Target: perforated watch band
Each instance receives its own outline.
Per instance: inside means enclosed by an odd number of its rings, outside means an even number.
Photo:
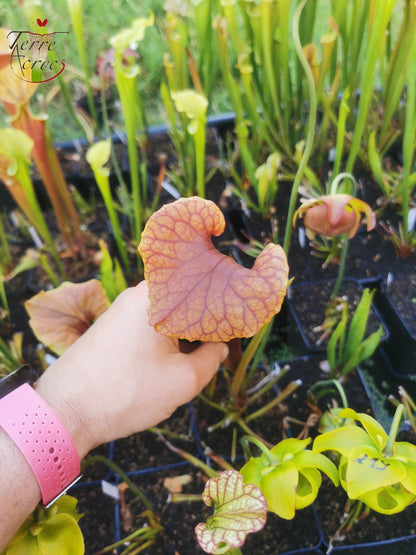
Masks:
[[[48,505],[64,492],[78,479],[80,472],[80,460],[74,444],[69,434],[58,417],[51,408],[36,392],[30,385],[24,384],[0,399],[0,425],[15,443],[26,459],[37,479],[41,490],[43,504]]]

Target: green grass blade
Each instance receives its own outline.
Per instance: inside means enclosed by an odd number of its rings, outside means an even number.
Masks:
[[[345,355],[344,360],[348,360],[360,346],[366,330],[368,318],[374,293],[374,290],[364,289],[361,299],[355,311],[350,323],[345,350]]]

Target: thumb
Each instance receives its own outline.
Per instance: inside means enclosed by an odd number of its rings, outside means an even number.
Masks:
[[[189,354],[182,354],[181,356],[186,357],[187,366],[192,368],[195,378],[193,386],[198,390],[189,393],[192,397],[196,396],[210,381],[217,371],[219,366],[228,356],[228,346],[222,342],[202,342],[199,346]]]

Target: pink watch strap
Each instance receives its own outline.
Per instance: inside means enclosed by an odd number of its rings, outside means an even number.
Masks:
[[[80,475],[80,460],[74,444],[69,434],[57,416],[43,399],[36,392],[30,385],[24,384],[0,399],[0,425],[15,443],[25,457],[37,479],[41,490],[43,504],[47,505],[66,490]]]

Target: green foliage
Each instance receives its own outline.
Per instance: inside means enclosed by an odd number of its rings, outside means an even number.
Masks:
[[[147,28],[154,26],[154,15],[152,11],[147,18],[143,17],[136,18],[129,27],[123,29],[111,38],[111,44],[115,51],[114,69],[115,80],[123,114],[126,133],[134,217],[133,216],[131,237],[139,243],[142,230],[144,211],[144,206],[147,200],[147,165],[145,147],[145,129],[146,125],[141,96],[137,87],[137,78],[141,72],[141,68],[132,52],[128,53],[126,51],[131,44],[136,44],[144,40]],[[141,157],[140,162],[137,146],[139,146]]]
[[[322,479],[320,471],[324,472],[336,486],[339,482],[337,469],[333,463],[326,457],[305,448],[311,443],[310,439],[301,440],[290,438],[282,441],[270,450],[247,436],[247,438],[261,448],[262,453],[261,457],[252,457],[240,470],[246,483],[255,485],[260,488],[267,500],[268,510],[275,513],[282,518],[291,519],[295,517],[295,510],[303,508],[311,504],[317,496]]]
[[[298,380],[293,380],[285,387],[270,401],[261,405],[259,409],[249,412],[250,406],[257,400],[261,399],[289,370],[288,365],[282,368],[278,367],[249,390],[249,385],[255,373],[262,358],[267,339],[271,330],[271,323],[264,325],[242,348],[241,339],[235,338],[229,342],[229,357],[223,364],[223,374],[226,380],[228,391],[228,397],[225,402],[218,403],[213,400],[215,392],[216,379],[199,396],[202,400],[225,415],[216,423],[210,427],[210,431],[230,425],[237,426],[245,433],[249,433],[253,437],[262,440],[249,426],[250,422],[262,417],[281,403],[293,393],[302,383]],[[231,448],[231,459],[235,460],[237,447],[237,434],[234,432]]]
[[[0,337],[0,378],[5,376],[10,373],[23,364],[22,348],[23,336],[23,332],[16,332],[11,339],[7,341]]]
[[[123,239],[123,236],[112,197],[109,179],[109,170],[105,165],[109,161],[111,152],[111,138],[97,142],[90,147],[86,154],[86,158],[93,170],[96,181],[100,191],[109,216],[118,250],[125,268],[128,269],[129,263],[126,244]]]
[[[274,202],[278,187],[277,185],[278,173],[281,163],[281,156],[276,152],[269,155],[265,163],[258,167],[255,173],[257,180],[254,186],[256,190],[258,201],[258,211],[264,216],[266,216]]]
[[[78,514],[76,510],[77,500],[73,497],[65,495],[60,498],[49,508],[39,507],[27,518],[1,555],[49,555],[53,553],[59,553],[59,555],[83,555],[85,551],[83,537],[78,522],[82,515]]]
[[[339,378],[346,375],[362,362],[371,356],[378,347],[383,331],[382,325],[376,332],[364,339],[374,291],[365,289],[358,305],[349,323],[348,307],[345,303],[340,321],[332,333],[327,346],[327,357],[330,369],[330,374],[331,378]]]
[[[118,259],[112,259],[104,242],[100,241],[101,258],[100,267],[100,281],[110,302],[113,302],[120,293],[127,288],[127,283]]]
[[[339,416],[357,421],[363,426],[345,425],[337,429],[324,433],[316,438],[313,445],[313,452],[317,454],[323,451],[335,451],[341,454],[339,465],[340,482],[350,498],[361,501],[375,511],[385,514],[393,514],[399,512],[416,501],[416,446],[406,442],[399,442],[395,441],[403,410],[403,405],[398,405],[389,436],[375,419],[364,413],[357,413],[351,409],[344,409],[340,411]]]
[[[171,92],[171,97],[175,105],[177,112],[186,116],[185,126],[183,146],[185,165],[190,165],[189,170],[185,173],[191,180],[185,183],[185,192],[191,196],[194,192],[196,180],[196,191],[201,198],[205,198],[205,152],[206,130],[206,113],[208,106],[208,100],[204,95],[190,89],[185,89]],[[179,128],[173,134],[173,138],[182,135]],[[193,140],[191,146],[190,136]]]
[[[173,119],[170,94],[192,88],[208,99],[211,112],[218,103],[212,92],[220,93],[235,113],[235,141],[224,168],[234,180],[240,195],[263,214],[267,214],[276,191],[278,177],[292,182],[295,170],[284,248],[288,253],[292,217],[301,177],[315,186],[317,181],[311,168],[326,156],[329,149],[335,147],[334,173],[340,172],[345,154],[347,169],[352,170],[358,157],[371,165],[380,184],[386,182],[376,158],[403,135],[404,172],[392,189],[403,204],[403,233],[406,243],[397,250],[406,253],[415,247],[406,227],[409,196],[414,185],[413,142],[415,121],[414,94],[411,77],[416,53],[416,42],[413,31],[416,14],[414,3],[409,1],[397,6],[393,0],[384,3],[343,1],[327,3],[313,1],[293,3],[288,0],[251,2],[241,0],[216,2],[209,0],[187,3],[142,2],[140,8],[115,2],[112,14],[104,14],[89,0],[71,3],[61,0],[52,7],[58,19],[71,15],[73,27],[68,40],[74,50],[71,65],[81,62],[82,70],[80,90],[87,92],[89,111],[96,121],[93,94],[103,93],[93,72],[98,55],[108,48],[108,36],[116,50],[114,66],[117,91],[111,87],[110,96],[119,97],[127,134],[132,184],[132,235],[138,239],[147,213],[141,204],[146,201],[147,189],[145,127],[150,119],[147,103],[165,104],[166,114],[158,113],[156,117],[180,128],[173,135],[179,162],[170,176],[175,186],[184,182],[187,190],[197,185],[198,194],[204,197],[205,175],[204,159],[205,129],[189,136],[185,118]],[[150,18],[137,17],[129,29],[133,16],[145,14],[150,6],[154,11],[155,24],[150,27],[143,42],[142,32],[135,36],[135,23],[150,22]],[[62,95],[52,95],[63,118],[62,96],[75,117],[80,116],[79,107],[72,107],[68,85],[61,81]],[[104,123],[105,134],[120,126],[119,115]],[[279,173],[270,177],[271,157],[279,156]],[[123,55],[129,45],[140,55],[140,66],[135,57]],[[73,72],[70,85],[73,89],[80,75]],[[319,122],[315,119],[317,108],[324,114]],[[410,102],[401,103],[405,90]],[[53,11],[46,1],[41,9]],[[15,24],[15,18],[6,12],[7,18]],[[154,94],[163,82],[161,95]],[[137,156],[137,142],[139,146],[141,163]],[[24,6],[30,16],[30,5]],[[331,140],[336,131],[336,144]],[[391,195],[389,184],[384,189]],[[381,92],[373,87],[381,84]],[[184,143],[178,148],[178,138]]]
[[[14,198],[16,203],[51,249],[56,259],[58,258],[53,240],[47,225],[37,198],[30,174],[30,154],[34,146],[34,142],[25,132],[18,129],[10,128],[0,129],[0,178],[9,189]]]
[[[405,409],[406,414],[407,422],[416,435],[416,404],[412,397],[409,393],[403,386],[399,386],[398,391],[400,399],[400,402],[392,395],[389,396],[389,401],[393,403],[397,407],[401,402]]]
[[[76,41],[76,44],[79,58],[84,74],[84,80],[86,87],[87,98],[89,110],[91,116],[95,127],[97,126],[97,115],[89,73],[87,52],[85,44],[83,18],[83,4],[82,0],[67,0],[67,7],[69,12]]]

